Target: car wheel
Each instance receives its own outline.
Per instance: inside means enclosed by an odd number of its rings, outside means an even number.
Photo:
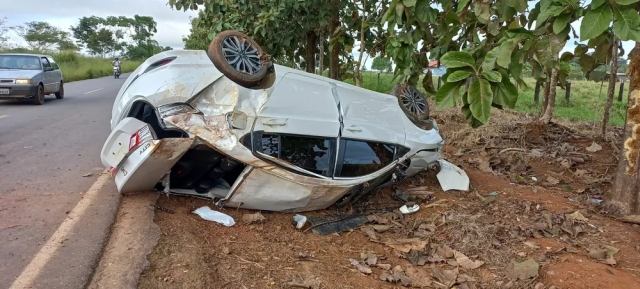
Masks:
[[[45,95],[44,93],[44,89],[42,85],[39,85],[38,88],[36,95],[34,95],[32,99],[33,103],[37,105],[41,105],[44,104],[44,99]]]
[[[268,56],[256,42],[250,37],[238,31],[229,30],[218,33],[209,46],[207,53],[214,66],[228,78],[239,85],[249,88],[259,85],[267,73],[271,63],[268,59]]]
[[[425,120],[429,118],[429,107],[426,99],[422,93],[416,88],[412,86],[399,84],[394,89],[392,92],[393,95],[397,97],[399,105],[405,114],[412,119],[420,121]]]
[[[64,97],[64,87],[63,82],[60,82],[60,84],[59,91],[55,93],[56,98],[59,99],[63,99]]]

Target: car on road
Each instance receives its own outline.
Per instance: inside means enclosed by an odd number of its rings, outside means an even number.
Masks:
[[[375,189],[398,181],[431,167],[440,168],[437,177],[444,189],[468,190],[469,180],[465,172],[440,158],[444,142],[435,123],[429,116],[426,98],[414,88],[399,86],[394,90],[397,96],[375,92],[338,81],[271,63],[267,54],[249,37],[237,31],[225,31],[216,36],[207,51],[177,50],[162,52],[148,59],[129,76],[118,93],[112,109],[111,131],[101,151],[101,160],[114,176],[118,191],[122,193],[155,189],[173,194],[193,196],[213,200],[217,205],[261,210],[298,212],[316,210],[351,203]]]
[[[64,99],[64,81],[62,73],[58,65],[50,55],[34,54],[0,53],[0,100],[10,100],[31,99],[34,104],[39,105],[44,104],[45,95],[54,94],[57,99]]]

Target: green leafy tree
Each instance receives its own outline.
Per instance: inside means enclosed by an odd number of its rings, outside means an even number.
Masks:
[[[8,42],[9,38],[7,35],[9,28],[6,24],[7,24],[7,19],[6,17],[2,17],[1,19],[0,17],[0,49],[8,48],[9,44]]]
[[[190,22],[191,26],[189,35],[183,37],[182,40],[184,44],[184,49],[197,50],[207,50],[210,41],[208,29],[204,28],[199,25],[200,17],[202,17],[203,13],[201,10],[198,17],[191,17]]]
[[[44,51],[52,49],[59,43],[68,38],[68,33],[57,27],[53,26],[46,22],[31,21],[33,22],[28,22],[23,25],[10,27],[14,32],[24,39],[28,46],[33,50],[40,51]]]
[[[392,66],[391,62],[388,58],[380,57],[376,57],[375,59],[374,57],[371,67],[371,69],[381,71],[390,71],[392,70]]]

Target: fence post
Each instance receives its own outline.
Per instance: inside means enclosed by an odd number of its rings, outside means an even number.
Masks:
[[[378,87],[380,84],[380,72],[378,72],[377,77]]]
[[[624,84],[626,82],[622,81],[621,80],[620,85],[618,99],[619,102],[622,102],[623,98]]]
[[[566,88],[565,97],[567,104],[570,100],[571,88],[571,83],[569,80],[566,85]]]
[[[539,103],[539,98],[541,83],[537,81],[535,86],[534,101],[535,103]]]
[[[438,77],[437,88],[440,89],[442,82],[442,78],[440,77]]]

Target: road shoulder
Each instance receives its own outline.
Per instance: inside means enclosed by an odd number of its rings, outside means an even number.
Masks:
[[[159,196],[157,192],[148,192],[124,195],[111,235],[91,282],[87,288],[91,289],[106,288],[137,288],[140,275],[149,264],[147,255],[153,251],[160,237],[160,228],[154,222],[155,211],[154,207]]]

